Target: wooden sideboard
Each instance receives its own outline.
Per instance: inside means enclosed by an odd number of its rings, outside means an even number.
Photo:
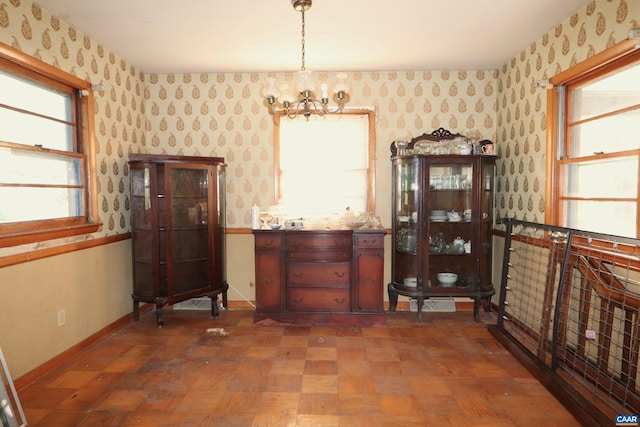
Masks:
[[[383,279],[385,230],[254,230],[255,243],[256,307],[254,320],[258,322],[268,319],[279,322],[301,324],[372,325],[384,324]]]

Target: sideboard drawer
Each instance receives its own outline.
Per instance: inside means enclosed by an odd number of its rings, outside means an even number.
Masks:
[[[341,262],[339,261],[351,262],[353,254],[351,249],[347,250],[317,250],[313,251],[309,250],[299,250],[301,251],[290,250],[286,252],[286,259],[289,261],[306,261],[329,262]]]
[[[317,287],[346,288],[350,288],[351,272],[351,262],[319,263],[289,262],[287,270],[287,282],[289,287]]]
[[[350,289],[320,288],[289,288],[287,292],[287,307],[289,311],[296,312],[348,312],[351,310]]]
[[[384,248],[384,234],[377,233],[377,234],[370,233],[361,235],[355,233],[355,243],[356,247],[361,249],[365,248],[367,249],[371,248],[382,249]]]
[[[280,248],[282,244],[283,237],[282,233],[276,232],[266,232],[262,233],[255,233],[255,248]]]
[[[286,241],[285,245],[287,250],[307,250],[330,249],[342,249],[351,250],[353,245],[352,240],[352,234],[349,232],[330,232],[324,233],[320,232],[316,233],[309,233],[302,231],[300,232],[287,233],[286,237]]]

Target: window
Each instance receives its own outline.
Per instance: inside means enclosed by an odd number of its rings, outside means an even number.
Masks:
[[[317,215],[342,214],[347,207],[356,212],[374,212],[374,158],[375,148],[373,111],[363,110],[348,110],[338,114],[327,114],[323,116],[310,116],[308,120],[301,117],[290,119],[285,116],[276,116],[275,136],[276,182],[276,196],[286,214],[292,217],[307,217]]]
[[[556,106],[556,111],[549,114],[554,121],[551,126],[553,146],[556,156],[551,156],[554,181],[550,209],[551,223],[578,229],[631,237],[640,237],[639,231],[640,131],[640,51],[632,48],[620,53],[620,45],[551,79],[555,86],[551,103]]]
[[[95,205],[95,194],[90,194],[95,178],[95,169],[91,163],[93,148],[91,107],[93,99],[90,89],[90,84],[27,56],[4,45],[0,45],[0,151],[0,246],[9,246],[92,232],[100,225],[93,220],[92,210]]]

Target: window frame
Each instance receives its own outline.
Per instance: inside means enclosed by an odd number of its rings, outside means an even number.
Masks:
[[[635,39],[627,39],[550,78],[547,93],[547,149],[545,215],[545,223],[564,227],[562,189],[564,168],[577,162],[564,157],[565,140],[568,134],[568,122],[564,116],[560,117],[560,103],[565,103],[564,113],[570,112],[570,96],[568,90],[563,90],[562,87],[568,88],[578,82],[582,83],[606,74],[640,60],[640,46]],[[640,156],[640,149],[610,154],[602,154],[580,157],[580,163],[593,159],[602,160],[621,157],[623,154]],[[636,200],[637,209],[636,216],[636,236],[629,237],[640,237],[640,185]]]
[[[83,212],[81,216],[42,220],[26,221],[0,224],[0,247],[8,247],[96,232],[102,225],[97,214],[98,201],[97,186],[97,174],[95,164],[94,101],[93,87],[90,83],[4,44],[0,42],[0,65],[4,69],[38,81],[53,87],[60,85],[73,88],[74,98],[73,106],[77,124],[75,139],[75,153],[82,157],[81,175],[83,191]],[[2,145],[12,145],[6,142]]]
[[[375,111],[371,109],[366,109],[347,109],[334,113],[330,112],[325,115],[366,115],[368,118],[368,157],[367,180],[367,212],[375,212],[376,191],[375,190],[375,164],[376,154]],[[280,179],[281,175],[280,158],[280,119],[286,115],[286,111],[277,111],[274,116],[274,204],[282,198]],[[304,120],[301,114],[296,120]]]

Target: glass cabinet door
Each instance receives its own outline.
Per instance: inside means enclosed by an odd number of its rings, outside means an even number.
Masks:
[[[414,289],[420,286],[421,268],[419,254],[419,245],[421,208],[422,198],[420,194],[423,174],[418,159],[402,159],[395,162],[393,171],[394,177],[393,181],[397,187],[394,192],[393,209],[393,219],[394,257],[395,265],[393,281],[398,285],[410,289]]]
[[[208,287],[212,281],[210,275],[210,260],[209,218],[209,168],[181,166],[168,166],[169,194],[168,206],[170,210],[169,227],[170,250],[168,255],[170,258],[169,263],[173,268],[168,278],[171,289],[169,294],[178,295]]]
[[[153,209],[157,209],[157,201],[152,199],[151,195],[152,175],[153,171],[148,167],[133,167],[130,172],[131,180],[131,226],[134,237],[132,241],[133,249],[133,282],[134,291],[143,296],[151,296],[154,292],[154,283],[157,283],[153,266],[157,261],[153,259],[157,254],[154,244],[154,220]]]
[[[479,217],[479,225],[481,246],[478,250],[480,263],[479,268],[479,285],[481,289],[492,287],[492,279],[491,275],[492,267],[492,250],[493,226],[494,220],[493,216],[494,208],[494,180],[495,164],[491,163],[482,163],[482,167],[480,174],[482,179],[481,198],[482,213]]]
[[[474,212],[473,163],[455,162],[457,163],[433,163],[429,165],[428,227],[429,251],[425,253],[426,263],[429,267],[428,286],[446,288],[467,288],[473,286],[476,280],[475,259],[471,242],[475,239],[473,226],[480,212]]]

